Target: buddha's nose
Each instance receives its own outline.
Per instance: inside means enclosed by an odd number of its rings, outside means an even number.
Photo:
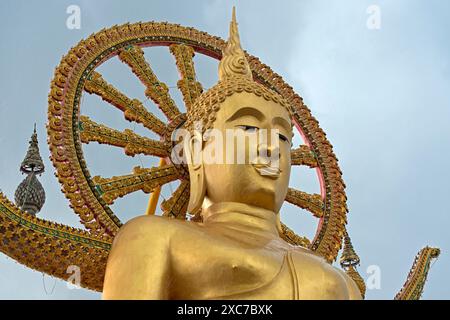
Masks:
[[[279,146],[269,145],[265,143],[261,143],[259,144],[258,145],[258,156],[262,158],[267,160],[268,162],[272,160],[278,160],[280,156]]]

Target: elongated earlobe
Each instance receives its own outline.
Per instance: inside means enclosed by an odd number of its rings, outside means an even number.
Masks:
[[[188,207],[188,213],[195,213],[201,208],[206,192],[206,185],[205,181],[204,168],[202,162],[202,141],[201,134],[197,131],[195,131],[192,136],[184,141],[184,150],[188,166],[190,181],[190,195]]]
[[[279,211],[276,215],[276,224],[278,232],[280,236],[283,234],[283,230],[281,224],[280,215]]]

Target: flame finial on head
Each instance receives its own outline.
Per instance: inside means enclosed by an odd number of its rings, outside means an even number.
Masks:
[[[230,32],[226,47],[223,51],[223,55],[219,65],[219,81],[223,81],[228,77],[233,77],[237,76],[246,78],[250,80],[253,80],[252,74],[247,60],[244,52],[241,47],[237,24],[236,19],[235,11],[235,7],[233,7],[232,18],[230,25]]]

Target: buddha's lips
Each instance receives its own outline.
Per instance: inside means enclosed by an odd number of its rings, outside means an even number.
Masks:
[[[253,167],[257,170],[260,175],[275,179],[279,177],[282,171],[279,167],[273,167],[267,164],[252,164]]]

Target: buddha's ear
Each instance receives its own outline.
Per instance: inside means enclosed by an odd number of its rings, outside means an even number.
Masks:
[[[193,213],[197,212],[201,208],[206,192],[206,187],[204,169],[202,161],[202,153],[203,141],[201,133],[198,131],[194,131],[188,138],[184,140],[184,152],[188,166],[190,181],[190,195],[188,207],[188,212]]]

